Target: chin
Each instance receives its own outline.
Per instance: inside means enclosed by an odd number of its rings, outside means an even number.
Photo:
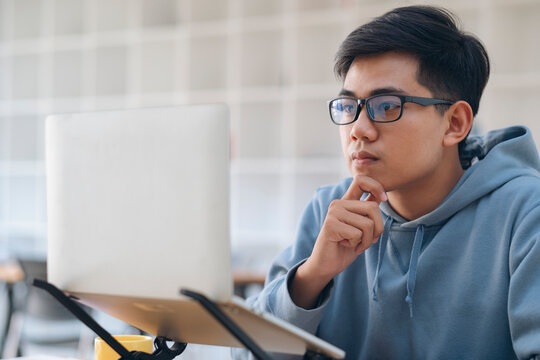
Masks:
[[[366,176],[378,180],[376,181],[380,181],[376,178],[379,178],[371,171],[366,170],[368,169],[361,169],[357,167],[351,167],[350,170],[350,172],[353,177],[356,176]]]
[[[364,176],[369,177],[375,180],[381,184],[383,188],[386,192],[391,191],[392,186],[389,181],[388,181],[379,175],[373,173],[373,172],[362,170],[357,169],[359,168],[355,168],[350,170],[350,172],[353,177],[358,176]]]

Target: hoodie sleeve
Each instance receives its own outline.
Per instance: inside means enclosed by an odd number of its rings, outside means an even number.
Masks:
[[[301,218],[295,243],[280,254],[274,261],[269,271],[264,289],[258,296],[247,300],[256,309],[268,312],[311,333],[315,332],[322,316],[322,311],[328,299],[333,283],[329,284],[323,291],[319,300],[319,306],[311,310],[306,310],[295,305],[290,296],[288,285],[293,278],[298,268],[310,255],[322,225],[320,201],[316,195],[305,210]]]
[[[247,299],[247,304],[257,310],[267,312],[309,332],[315,334],[322,317],[324,308],[328,302],[333,285],[333,281],[327,285],[321,294],[318,302],[319,306],[314,309],[307,310],[297,306],[291,298],[288,288],[288,284],[294,276],[299,266],[310,256],[324,219],[327,206],[321,205],[321,191],[319,190],[303,212],[300,222],[295,243],[280,254],[274,261],[269,271],[263,290],[256,296]],[[233,359],[251,359],[252,355],[244,349],[233,349],[232,354]],[[288,355],[287,359],[295,358]]]
[[[516,226],[510,249],[510,280],[508,304],[508,311],[511,334],[515,352],[520,359],[540,359],[540,203],[537,197],[532,196],[535,202],[532,207],[527,207],[524,217]]]

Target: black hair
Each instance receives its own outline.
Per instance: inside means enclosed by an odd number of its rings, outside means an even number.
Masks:
[[[395,51],[408,53],[417,58],[419,65],[417,76],[418,82],[430,90],[435,97],[453,101],[463,100],[469,103],[473,112],[473,116],[477,114],[481,96],[489,77],[490,63],[486,50],[480,41],[473,35],[460,30],[457,18],[449,11],[443,8],[422,5],[396,8],[355,29],[342,43],[336,55],[334,71],[338,78],[343,80],[355,58]]]

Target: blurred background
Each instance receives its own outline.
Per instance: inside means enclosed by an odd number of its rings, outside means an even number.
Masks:
[[[540,125],[533,110],[540,99],[540,0],[397,1],[393,0],[0,0],[0,265],[17,261],[41,261],[46,258],[47,240],[44,147],[44,119],[46,114],[213,102],[226,102],[231,108],[232,134],[232,238],[234,267],[257,276],[265,273],[273,257],[294,240],[297,221],[316,188],[348,176],[341,153],[337,129],[327,117],[327,102],[341,89],[333,74],[333,57],[341,41],[357,26],[394,7],[415,3],[437,4],[447,7],[461,19],[463,28],[475,34],[484,42],[491,57],[493,70],[476,119],[477,133],[514,124],[527,124],[535,133],[536,142],[540,142]],[[25,273],[5,278],[0,290],[0,331],[5,341],[6,309],[11,308],[7,295],[13,292],[14,309],[22,311],[28,298],[27,290],[19,280]],[[226,350],[216,357],[215,348],[197,353],[196,358],[226,358]],[[88,357],[88,346],[83,345],[73,356]],[[113,326],[126,333],[125,325],[106,319]]]

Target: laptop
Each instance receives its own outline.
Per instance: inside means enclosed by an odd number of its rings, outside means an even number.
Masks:
[[[48,232],[48,281],[84,304],[109,314],[144,331],[180,342],[235,347],[242,347],[241,343],[196,302],[180,293],[181,288],[197,291],[212,300],[266,351],[301,355],[310,350],[335,358],[343,358],[346,354],[342,350],[284,321],[246,306],[243,299],[234,296],[230,254],[229,205],[230,182],[229,159],[230,148],[229,111],[225,104],[207,104],[162,108],[153,108],[54,115],[46,118],[46,168]]]

